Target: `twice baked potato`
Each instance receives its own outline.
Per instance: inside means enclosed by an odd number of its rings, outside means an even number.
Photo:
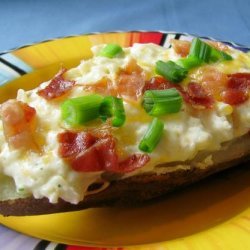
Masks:
[[[135,44],[129,48],[122,48],[116,44],[100,45],[93,47],[93,58],[82,61],[78,67],[67,70],[62,68],[54,78],[29,91],[19,90],[16,98],[1,104],[0,137],[0,171],[1,175],[0,212],[4,215],[35,215],[78,210],[93,207],[134,204],[160,196],[170,191],[202,179],[207,176],[248,160],[250,153],[249,129],[250,125],[250,102],[249,98],[250,78],[250,59],[249,55],[220,43],[207,42],[196,38],[192,42],[173,40],[171,49],[152,44]]]

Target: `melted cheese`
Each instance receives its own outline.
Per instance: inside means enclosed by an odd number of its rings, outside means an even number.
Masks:
[[[0,172],[13,178],[17,188],[31,194],[36,198],[46,197],[53,203],[57,202],[59,198],[72,203],[77,203],[83,199],[89,185],[99,180],[101,172],[89,173],[82,173],[74,172],[58,155],[58,147],[57,134],[65,129],[61,121],[60,105],[55,102],[48,101],[37,95],[37,89],[29,91],[19,90],[17,99],[27,103],[36,109],[38,120],[38,138],[43,147],[44,153],[40,154],[9,149],[4,137],[2,124],[0,120]],[[250,100],[234,108],[228,104],[217,102],[213,110],[197,110],[194,115],[188,111],[188,107],[184,104],[182,110],[178,113],[164,116],[160,119],[164,122],[164,134],[155,150],[150,155],[151,160],[146,166],[124,176],[123,178],[150,171],[160,174],[190,167],[183,164],[175,167],[155,168],[158,164],[189,160],[193,159],[198,152],[207,150],[212,151],[220,149],[223,142],[227,142],[248,132],[250,125]],[[77,85],[70,94],[69,98],[88,94],[83,91],[83,86],[93,84],[105,77],[111,79],[115,85],[115,80],[118,72],[125,67],[133,57],[150,78],[154,74],[154,63],[159,60],[175,60],[180,57],[172,49],[168,49],[152,44],[136,44],[132,47],[124,49],[124,55],[113,59],[97,56],[103,45],[98,46],[93,48],[94,58],[83,61],[79,66],[68,71],[65,77],[76,81]],[[139,103],[125,101],[126,122],[124,126],[115,130],[114,135],[117,139],[118,143],[117,147],[121,157],[136,153],[140,153],[138,145],[146,130],[152,118],[146,113]],[[234,61],[217,63],[216,67],[223,73],[249,72],[250,62],[249,56],[240,52],[232,50]],[[204,168],[212,164],[212,159],[208,157],[196,167]],[[43,84],[38,88],[44,88],[49,82]],[[193,71],[193,79],[199,76]]]

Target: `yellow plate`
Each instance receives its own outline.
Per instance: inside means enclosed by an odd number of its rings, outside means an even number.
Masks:
[[[106,208],[92,209],[76,212],[42,216],[18,217],[0,217],[0,221],[3,225],[25,234],[39,238],[71,245],[112,247],[119,246],[123,249],[172,249],[177,250],[192,249],[250,249],[250,170],[245,166],[241,166],[207,179],[184,190],[170,194],[163,199],[135,208]],[[71,67],[77,65],[81,58],[87,58],[91,56],[90,47],[95,44],[113,42],[119,43],[123,46],[129,46],[135,42],[153,42],[167,47],[170,38],[186,36],[190,39],[188,35],[172,33],[150,32],[127,32],[123,33],[112,33],[76,36],[49,41],[18,49],[2,55],[4,65],[0,65],[0,79],[3,85],[0,89],[0,102],[10,97],[14,97],[18,88],[29,89],[50,78],[56,73],[62,64],[66,67]]]

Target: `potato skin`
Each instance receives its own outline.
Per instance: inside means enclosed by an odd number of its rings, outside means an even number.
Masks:
[[[132,206],[139,205],[146,201],[159,197],[169,192],[198,181],[208,176],[241,163],[250,161],[250,155],[208,167],[204,169],[191,167],[189,170],[179,170],[160,175],[151,174],[134,176],[129,178],[115,181],[112,181],[106,189],[98,193],[86,196],[84,200],[75,205],[61,200],[55,204],[49,203],[48,198],[39,199],[35,199],[32,197],[20,199],[0,201],[0,213],[6,216],[17,216],[34,215],[47,214],[80,210],[88,208],[111,206]]]

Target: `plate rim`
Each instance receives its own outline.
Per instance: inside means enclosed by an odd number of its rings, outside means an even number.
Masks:
[[[218,39],[212,36],[200,35],[193,33],[177,31],[167,30],[151,30],[137,29],[135,30],[118,30],[102,31],[98,31],[82,33],[67,35],[59,36],[46,39],[42,40],[35,41],[30,43],[26,43],[22,45],[1,51],[0,52],[0,56],[5,55],[3,54],[11,53],[20,49],[48,42],[64,39],[77,37],[82,36],[87,36],[96,35],[109,34],[130,33],[146,33],[148,32],[166,34],[181,34],[179,35],[198,37],[204,39],[210,39],[208,40],[216,41],[229,44],[237,48],[242,48],[246,49],[250,51],[250,46],[237,43],[231,40]]]

